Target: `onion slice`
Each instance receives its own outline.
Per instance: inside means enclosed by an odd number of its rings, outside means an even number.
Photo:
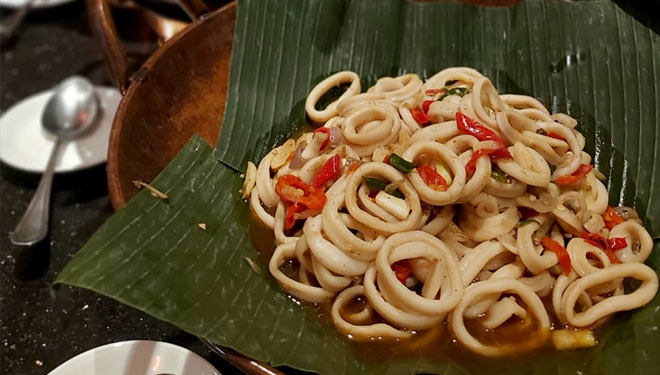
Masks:
[[[329,129],[329,143],[330,147],[336,147],[341,144],[344,143],[344,139],[340,128],[335,126],[331,126]]]
[[[300,169],[307,161],[302,155],[302,153],[305,148],[307,144],[307,142],[306,141],[302,141],[298,146],[290,163],[289,166],[290,169]]]

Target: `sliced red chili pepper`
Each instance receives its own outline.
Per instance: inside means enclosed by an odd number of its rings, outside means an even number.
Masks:
[[[428,164],[424,164],[416,168],[420,176],[425,183],[434,190],[443,191],[447,189],[448,185],[446,181],[437,171],[432,165]]]
[[[565,141],[564,137],[557,133],[553,132],[546,132],[546,134],[545,135],[552,138],[560,140]]]
[[[390,163],[390,155],[392,154],[389,154],[384,158],[383,163],[384,163],[389,165]]]
[[[361,161],[352,159],[354,160],[350,163],[348,167],[347,174],[348,175],[352,174],[358,168],[363,164]]]
[[[422,108],[424,112],[424,113],[428,113],[429,109],[430,109],[430,105],[435,101],[433,100],[424,100],[423,103]]]
[[[607,245],[607,240],[605,237],[598,233],[590,233],[586,231],[582,230],[581,237],[587,242],[593,245],[602,249],[603,249],[607,248],[608,244]]]
[[[305,208],[298,204],[293,203],[295,204],[291,204],[287,205],[285,213],[284,228],[287,230],[292,229],[295,224],[296,220],[295,215],[298,213],[303,211],[304,209]]]
[[[296,202],[299,198],[291,190],[292,187],[301,191],[302,191],[301,197],[310,192],[310,186],[308,185],[297,176],[288,174],[280,177],[276,185],[276,192],[281,199],[286,202]]]
[[[469,177],[474,174],[476,170],[476,164],[479,159],[484,156],[492,156],[498,149],[480,149],[473,152],[473,153],[471,158],[466,165],[466,172]]]
[[[312,186],[317,188],[321,188],[326,187],[330,183],[332,183],[339,178],[340,174],[341,162],[341,157],[339,154],[335,154],[325,162],[321,168],[314,177],[312,182]]]
[[[305,193],[307,193],[311,190],[311,186],[306,183],[299,177],[291,174],[287,174],[280,177],[276,185],[276,191],[279,195],[281,193],[277,190],[281,190],[284,187],[289,186],[297,188],[301,190]],[[280,195],[281,199],[287,200],[287,198]]]
[[[587,174],[594,168],[592,165],[581,164],[575,172],[570,175],[566,175],[558,177],[554,182],[558,185],[569,185],[574,184],[584,179]]]
[[[302,197],[299,201],[299,203],[305,206],[310,209],[319,209],[323,208],[327,198],[325,194],[322,189],[314,188],[309,195]]]
[[[621,263],[621,260],[618,258],[613,250],[609,248],[608,248],[603,249],[603,250],[610,260],[612,264],[616,264]]]
[[[613,264],[622,263],[611,248],[609,243],[605,237],[598,233],[589,233],[585,231],[582,231],[581,236],[585,241],[590,244],[603,250]]]
[[[555,253],[557,257],[564,274],[568,275],[571,271],[571,262],[570,257],[566,249],[557,242],[549,237],[542,237],[541,243],[544,248],[551,251]]]
[[[429,89],[424,92],[428,95],[444,94],[445,93],[445,89],[444,88],[440,88],[438,89]]]
[[[327,128],[322,126],[314,130],[314,136],[318,133],[323,133],[328,135],[321,145],[319,149],[321,151],[325,150],[328,147],[330,139],[330,130]]]
[[[467,116],[461,112],[457,112],[456,115],[457,126],[460,132],[466,134],[472,135],[481,141],[489,140],[494,141],[499,145],[504,145],[503,141],[495,132],[490,129]]]
[[[623,222],[624,221],[618,213],[610,206],[608,206],[606,210],[602,215],[603,218],[606,226],[608,230],[612,230],[615,226]]]
[[[430,117],[423,111],[417,107],[415,108],[410,109],[410,111],[415,121],[421,125],[426,125],[430,123],[431,121]]]
[[[513,158],[509,151],[507,147],[502,147],[494,151],[490,158],[494,160],[503,159],[513,159]]]
[[[608,240],[608,245],[610,249],[614,251],[622,249],[626,247],[627,247],[627,243],[626,238],[622,237],[615,237],[617,238],[612,238]]]
[[[406,259],[393,263],[391,266],[392,270],[394,271],[397,278],[401,283],[405,285],[406,280],[409,276],[411,272],[411,267],[410,262]]]
[[[461,133],[471,135],[481,141],[490,140],[496,142],[499,147],[493,154],[494,159],[506,158],[504,159],[513,159],[503,140],[492,130],[474,120],[460,112],[456,112],[457,127]]]
[[[536,211],[532,209],[527,207],[519,206],[518,209],[523,220],[525,220],[538,215],[540,214]]]
[[[326,201],[326,196],[322,189],[311,186],[307,184],[297,176],[289,174],[279,177],[275,190],[278,195],[286,205],[285,220],[285,229],[291,229],[295,223],[295,214],[303,211],[306,209],[321,209],[324,205]]]

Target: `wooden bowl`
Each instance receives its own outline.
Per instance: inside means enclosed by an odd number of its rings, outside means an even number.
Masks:
[[[198,133],[211,146],[215,145],[222,121],[226,101],[231,51],[236,13],[236,2],[231,3],[215,11],[205,14],[205,8],[195,9],[195,4],[186,8],[192,13],[198,13],[199,19],[161,46],[130,79],[123,49],[118,39],[106,0],[89,0],[88,7],[93,28],[100,40],[113,78],[124,94],[113,123],[109,145],[107,166],[109,194],[114,209],[119,210],[139,190],[133,185],[133,180],[151,181],[173,158],[194,133]]]

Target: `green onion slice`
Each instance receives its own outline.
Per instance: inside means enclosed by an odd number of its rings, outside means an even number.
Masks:
[[[385,191],[389,194],[399,198],[403,199],[404,197],[403,193],[398,189],[391,191],[392,192],[387,191],[387,187],[391,184],[389,184],[385,181],[379,179],[368,177],[363,177],[363,180],[370,189],[377,191]]]
[[[415,168],[415,164],[401,157],[395,153],[391,153],[389,160],[389,164],[401,172],[406,174],[411,172]]]
[[[491,169],[491,177],[494,179],[499,182],[506,183],[510,183],[510,181],[508,175],[503,171],[495,166]]]

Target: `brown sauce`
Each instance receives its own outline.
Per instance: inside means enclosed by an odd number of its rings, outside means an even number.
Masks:
[[[484,328],[481,319],[465,319],[465,325],[471,335],[484,344],[508,347],[511,354],[500,358],[488,358],[472,352],[452,337],[446,321],[434,328],[416,333],[409,339],[400,340],[376,338],[366,339],[346,338],[358,357],[368,363],[376,363],[413,354],[427,358],[448,358],[466,368],[481,368],[505,363],[513,358],[524,358],[531,361],[536,357],[545,356],[550,352],[556,352],[548,336],[543,336],[538,329],[538,322],[528,314],[528,318],[524,320],[512,318],[494,331]],[[272,231],[253,219],[251,227],[251,236],[261,262],[267,266],[275,247],[275,239]],[[319,319],[330,319],[331,303],[316,304],[301,302],[308,313]],[[280,267],[284,273],[296,279],[297,261],[293,260]],[[558,321],[552,312],[551,294],[542,299],[549,314],[552,326],[558,326]],[[346,306],[344,313],[356,313],[363,308],[364,300],[356,299],[353,303]],[[376,317],[372,324],[385,321]]]

